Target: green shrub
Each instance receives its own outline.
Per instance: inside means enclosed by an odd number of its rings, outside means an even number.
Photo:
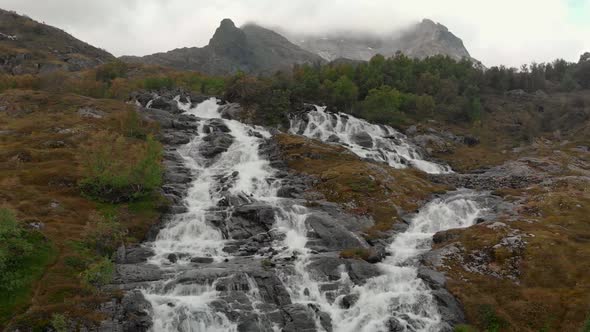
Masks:
[[[149,90],[153,90],[170,89],[174,87],[175,83],[173,79],[169,77],[162,76],[159,76],[155,77],[151,77],[147,78],[143,81],[143,85],[144,89]]]
[[[68,330],[68,326],[66,317],[62,314],[53,313],[51,320],[51,325],[56,332],[67,332]]]
[[[83,237],[85,245],[90,249],[102,256],[111,256],[121,244],[123,244],[127,235],[127,229],[114,218],[104,218],[96,216],[97,217],[90,218],[90,222],[86,225]]]
[[[466,325],[463,324],[455,326],[453,331],[456,332],[477,332],[477,329],[469,325]]]
[[[120,119],[120,128],[124,135],[128,137],[140,139],[146,139],[150,132],[150,126],[142,120],[139,114],[134,110],[130,110],[125,112],[124,112]]]
[[[16,309],[26,307],[30,300],[32,291],[31,285],[43,275],[45,267],[54,259],[56,253],[55,249],[40,232],[27,230],[18,223],[13,213],[6,209],[0,208],[0,295],[0,326],[13,317]]]
[[[14,215],[10,210],[2,208],[0,211],[0,291],[11,291],[22,286],[25,279],[21,272],[25,258],[31,254],[33,250],[33,246],[28,236],[28,232],[19,224]]]
[[[115,60],[115,61],[105,64],[101,66],[96,69],[96,80],[106,82],[104,83],[109,83],[113,80],[117,78],[125,77],[129,69],[127,64],[124,62],[119,60]]]
[[[92,264],[84,271],[81,274],[81,278],[84,283],[88,286],[99,287],[109,284],[112,280],[115,269],[115,264],[108,258],[104,257]]]
[[[590,316],[586,321],[582,329],[582,332],[590,332]]]
[[[508,324],[503,318],[499,317],[494,309],[491,305],[483,305],[480,310],[480,314],[484,327],[487,332],[498,332],[507,327]]]
[[[146,142],[137,143],[131,146],[123,137],[107,134],[87,148],[86,160],[84,161],[86,176],[80,181],[79,185],[83,193],[93,199],[109,203],[118,203],[127,202],[151,195],[162,183],[162,170],[160,162],[162,151],[162,146],[149,135]]]

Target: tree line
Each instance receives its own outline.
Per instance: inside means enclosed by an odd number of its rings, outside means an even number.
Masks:
[[[501,66],[484,69],[466,60],[457,61],[443,55],[414,60],[400,53],[388,59],[378,54],[367,62],[341,61],[325,65],[296,65],[291,72],[281,71],[270,77],[257,77],[239,73],[228,79],[225,90],[226,99],[239,102],[247,106],[254,106],[261,122],[276,123],[284,119],[284,114],[298,108],[303,103],[327,104],[331,109],[350,113],[378,123],[397,125],[434,117],[450,121],[474,122],[480,120],[482,110],[481,97],[490,94],[503,94],[512,90],[556,92],[568,92],[578,89],[590,89],[590,54],[585,54],[577,64],[560,59],[547,63],[525,65],[518,69]]]

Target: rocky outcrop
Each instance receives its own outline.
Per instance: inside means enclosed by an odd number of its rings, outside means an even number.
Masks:
[[[433,181],[445,184],[457,188],[468,188],[480,190],[495,190],[503,188],[510,188],[517,189],[526,187],[534,183],[537,183],[544,180],[544,173],[531,167],[526,160],[518,160],[514,161],[509,161],[501,165],[479,172],[464,174],[454,174],[435,176],[431,176]]]

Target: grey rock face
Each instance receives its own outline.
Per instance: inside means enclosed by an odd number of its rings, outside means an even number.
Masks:
[[[526,160],[519,160],[515,161],[509,161],[499,166],[488,169],[481,172],[466,174],[435,175],[430,177],[433,181],[450,185],[459,188],[467,188],[481,190],[495,190],[501,188],[523,188],[535,183],[542,181],[544,177],[544,173],[529,166]]]
[[[238,120],[240,116],[243,112],[243,109],[239,104],[235,103],[229,103],[219,107],[218,111],[224,119],[234,120]]]
[[[220,154],[227,151],[233,142],[233,138],[230,134],[217,132],[218,133],[212,133],[202,139],[207,143],[200,145],[199,150],[200,154],[207,159],[211,159],[216,157]]]
[[[355,134],[352,138],[353,142],[363,147],[368,148],[372,148],[373,146],[373,142],[372,138],[368,133],[364,132],[362,132]]]
[[[107,303],[103,304],[100,311],[109,318],[103,321],[98,329],[99,332],[144,332],[149,331],[153,324],[151,317],[151,312],[152,308],[150,304],[139,290],[128,291],[121,300],[114,299]]]

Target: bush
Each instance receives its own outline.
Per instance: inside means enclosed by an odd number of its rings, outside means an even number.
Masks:
[[[507,327],[508,323],[503,319],[497,315],[495,309],[490,305],[483,305],[480,310],[480,316],[482,320],[484,326],[487,332],[498,332]]]
[[[86,176],[78,183],[84,194],[99,201],[110,203],[119,203],[133,201],[151,195],[162,183],[162,170],[160,162],[162,151],[162,146],[149,135],[146,142],[130,144],[122,137],[107,133],[104,133],[88,147],[86,152],[85,169]]]
[[[455,326],[453,331],[456,332],[477,332],[477,329],[469,325],[466,325],[463,324]]]
[[[120,127],[121,131],[125,136],[133,138],[142,139],[142,140],[147,138],[151,131],[150,125],[141,119],[140,115],[134,110],[129,110],[124,112],[120,119]]]
[[[21,272],[26,257],[30,255],[33,250],[33,246],[28,236],[28,232],[18,223],[14,215],[10,210],[2,208],[0,211],[0,291],[11,291],[22,286],[26,276]]]
[[[147,90],[155,90],[170,89],[174,87],[175,83],[173,79],[169,77],[161,76],[157,76],[159,77],[150,77],[145,79],[143,83],[143,88]]]
[[[88,286],[92,287],[101,287],[110,283],[112,280],[115,269],[115,264],[109,259],[104,257],[95,263],[90,265],[86,270],[81,273],[81,278],[84,283]]]
[[[90,249],[102,256],[111,256],[121,244],[123,244],[127,235],[127,230],[123,225],[114,218],[104,218],[97,215],[94,215],[86,225],[83,236],[84,244]]]
[[[56,332],[67,332],[68,330],[68,326],[66,317],[62,314],[53,313],[51,320],[51,325]]]
[[[115,61],[105,64],[97,68],[95,76],[97,81],[101,81],[106,83],[110,83],[113,80],[117,78],[125,77],[129,69],[127,64],[124,62],[119,60],[115,60]]]

